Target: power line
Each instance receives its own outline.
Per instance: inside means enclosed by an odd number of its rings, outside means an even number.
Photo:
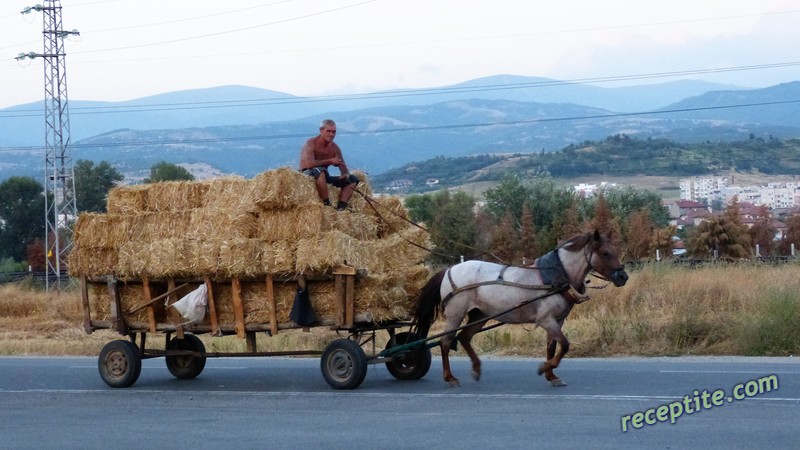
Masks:
[[[702,111],[779,105],[800,103],[800,99],[789,100],[714,106],[622,113],[597,114],[566,117],[530,119],[513,121],[424,126],[357,131],[340,131],[338,136],[347,135],[370,135],[390,133],[400,133],[488,127],[526,125],[541,123],[602,119],[669,114]],[[76,149],[118,147],[140,147],[156,145],[187,144],[218,143],[244,141],[292,139],[298,139],[306,136],[306,134],[279,134],[274,135],[248,136],[167,140],[141,140],[133,142],[122,142],[73,144],[72,148]],[[33,150],[41,149],[41,147],[32,146],[30,147],[0,147],[0,151],[10,151]]]
[[[535,81],[531,82],[469,86],[455,86],[436,88],[408,89],[359,94],[349,94],[309,97],[271,98],[248,100],[229,100],[198,102],[159,103],[136,105],[119,105],[80,107],[71,108],[71,114],[97,114],[146,112],[178,110],[208,109],[238,107],[247,107],[340,101],[347,101],[454,94],[458,93],[481,92],[530,88],[550,87],[582,83],[587,84],[650,79],[737,71],[758,70],[800,66],[800,61],[741,66],[668,72],[561,80]],[[0,110],[0,117],[14,118],[36,116],[39,111],[30,109],[22,110]]]
[[[146,24],[133,25],[122,27],[114,27],[105,29],[93,30],[89,30],[84,33],[93,33],[116,32],[122,30],[144,28],[179,23],[188,22],[237,13],[247,11],[269,7],[284,3],[290,3],[294,0],[279,0],[271,3],[260,5],[251,6],[244,8],[219,12],[205,15],[179,19],[165,21]]]
[[[377,1],[378,0],[367,0],[362,2],[331,9],[308,14],[252,26],[193,36],[163,41],[112,48],[71,52],[72,55],[106,52],[148,47],[187,41],[212,37],[252,30],[265,27],[304,19],[360,6]]]

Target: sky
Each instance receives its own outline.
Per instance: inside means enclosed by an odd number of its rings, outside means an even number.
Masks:
[[[68,100],[123,101],[174,91],[229,85],[251,86],[302,96],[361,93],[392,89],[441,87],[491,75],[506,74],[585,82],[607,87],[699,79],[757,89],[800,79],[800,0],[672,0],[665,2],[634,0],[564,0],[543,2],[526,0],[241,0],[229,3],[216,0],[36,0],[45,6],[60,5],[63,31],[79,30],[80,35],[64,39]],[[0,108],[43,100],[44,96],[43,58],[16,60],[18,53],[43,52],[43,13],[19,13],[34,2],[3,0],[0,6]]]

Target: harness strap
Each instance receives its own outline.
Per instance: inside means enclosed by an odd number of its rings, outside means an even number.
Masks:
[[[587,295],[588,294],[581,293],[575,289],[572,285],[568,285],[568,287],[561,293],[566,299],[575,304],[579,304],[591,300],[591,296]]]
[[[492,280],[475,283],[460,287],[456,286],[451,273],[451,268],[448,268],[446,273],[452,289],[442,300],[441,304],[444,307],[449,299],[462,292],[483,286],[492,285],[499,285],[531,290],[552,290],[556,293],[560,293],[569,301],[574,304],[579,304],[590,300],[592,297],[579,291],[566,280],[566,272],[561,261],[556,251],[554,257],[556,266],[551,268],[557,271],[558,275],[556,280],[559,284],[549,284],[535,285],[518,283],[505,281],[503,277],[504,273],[510,266],[503,266],[496,280]],[[542,272],[541,268],[529,268],[532,270],[539,270]]]
[[[477,288],[482,286],[493,285],[498,285],[514,287],[531,290],[559,290],[559,288],[555,286],[547,284],[543,285],[527,284],[505,281],[502,276],[508,266],[504,266],[500,274],[496,280],[492,280],[475,283],[460,287],[457,287],[451,275],[451,269],[447,269],[447,277],[451,285],[452,290],[443,298],[441,303],[444,306],[449,299],[461,292]]]

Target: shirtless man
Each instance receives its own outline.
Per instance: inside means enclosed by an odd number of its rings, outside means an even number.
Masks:
[[[336,209],[340,211],[345,210],[359,180],[355,175],[350,174],[338,145],[333,142],[336,132],[336,123],[332,120],[326,119],[321,122],[319,135],[307,140],[301,149],[300,160],[300,171],[314,178],[317,191],[319,196],[325,205],[331,205],[328,192],[328,183],[342,189]],[[338,167],[340,172],[340,177],[333,177],[327,172],[330,165]]]

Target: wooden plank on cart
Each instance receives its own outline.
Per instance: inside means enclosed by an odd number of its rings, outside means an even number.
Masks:
[[[277,308],[274,292],[273,278],[272,275],[267,275],[266,280],[266,292],[268,304],[270,312],[270,333],[273,337],[278,334]]]
[[[184,339],[184,332],[183,325],[181,325],[183,318],[178,311],[174,308],[168,308],[172,319],[177,323],[176,328],[176,339]],[[176,295],[174,293],[177,290],[175,286],[175,281],[172,277],[167,280],[167,286],[169,291],[174,292],[169,297],[168,302],[174,303],[178,300]]]
[[[108,279],[107,284],[110,300],[110,312],[111,320],[115,328],[120,335],[127,335],[127,329],[124,323],[121,307],[121,302],[118,283],[118,280],[114,279]]]
[[[208,301],[208,305],[212,335],[213,336],[221,336],[222,334],[219,325],[218,317],[216,311],[216,306],[213,292],[211,279],[209,277],[205,277],[204,281],[207,289]]]
[[[354,283],[355,277],[353,273],[349,275],[345,275],[346,281],[345,298],[346,302],[345,313],[345,327],[349,328],[353,326],[355,320],[354,303]]]
[[[148,304],[147,309],[147,314],[150,334],[155,334],[157,331],[157,326],[155,318],[154,302],[151,303],[152,298],[152,294],[150,288],[149,279],[146,277],[142,277],[142,284],[145,300]]]
[[[241,286],[239,278],[232,278],[231,282],[235,321],[235,330],[238,337],[243,339],[246,337],[245,333],[244,310],[241,295]]]
[[[83,321],[83,327],[86,334],[91,334],[93,330],[92,329],[91,322],[90,305],[88,291],[88,283],[86,277],[82,277],[80,281],[80,285],[82,301],[83,313],[84,318]]]
[[[155,297],[141,305],[134,307],[130,308],[125,312],[128,314],[132,314],[137,312],[165,298],[172,294],[176,291],[181,289],[189,285],[188,283],[184,283],[179,286],[175,287],[160,295]]]
[[[354,284],[354,278],[356,274],[356,269],[348,266],[342,266],[333,270],[335,287],[336,306],[335,311],[335,321],[337,326],[352,327],[354,320],[354,300],[353,296]]]
[[[257,350],[257,344],[256,333],[253,331],[247,331],[246,334],[246,351],[249,353],[255,353]]]

